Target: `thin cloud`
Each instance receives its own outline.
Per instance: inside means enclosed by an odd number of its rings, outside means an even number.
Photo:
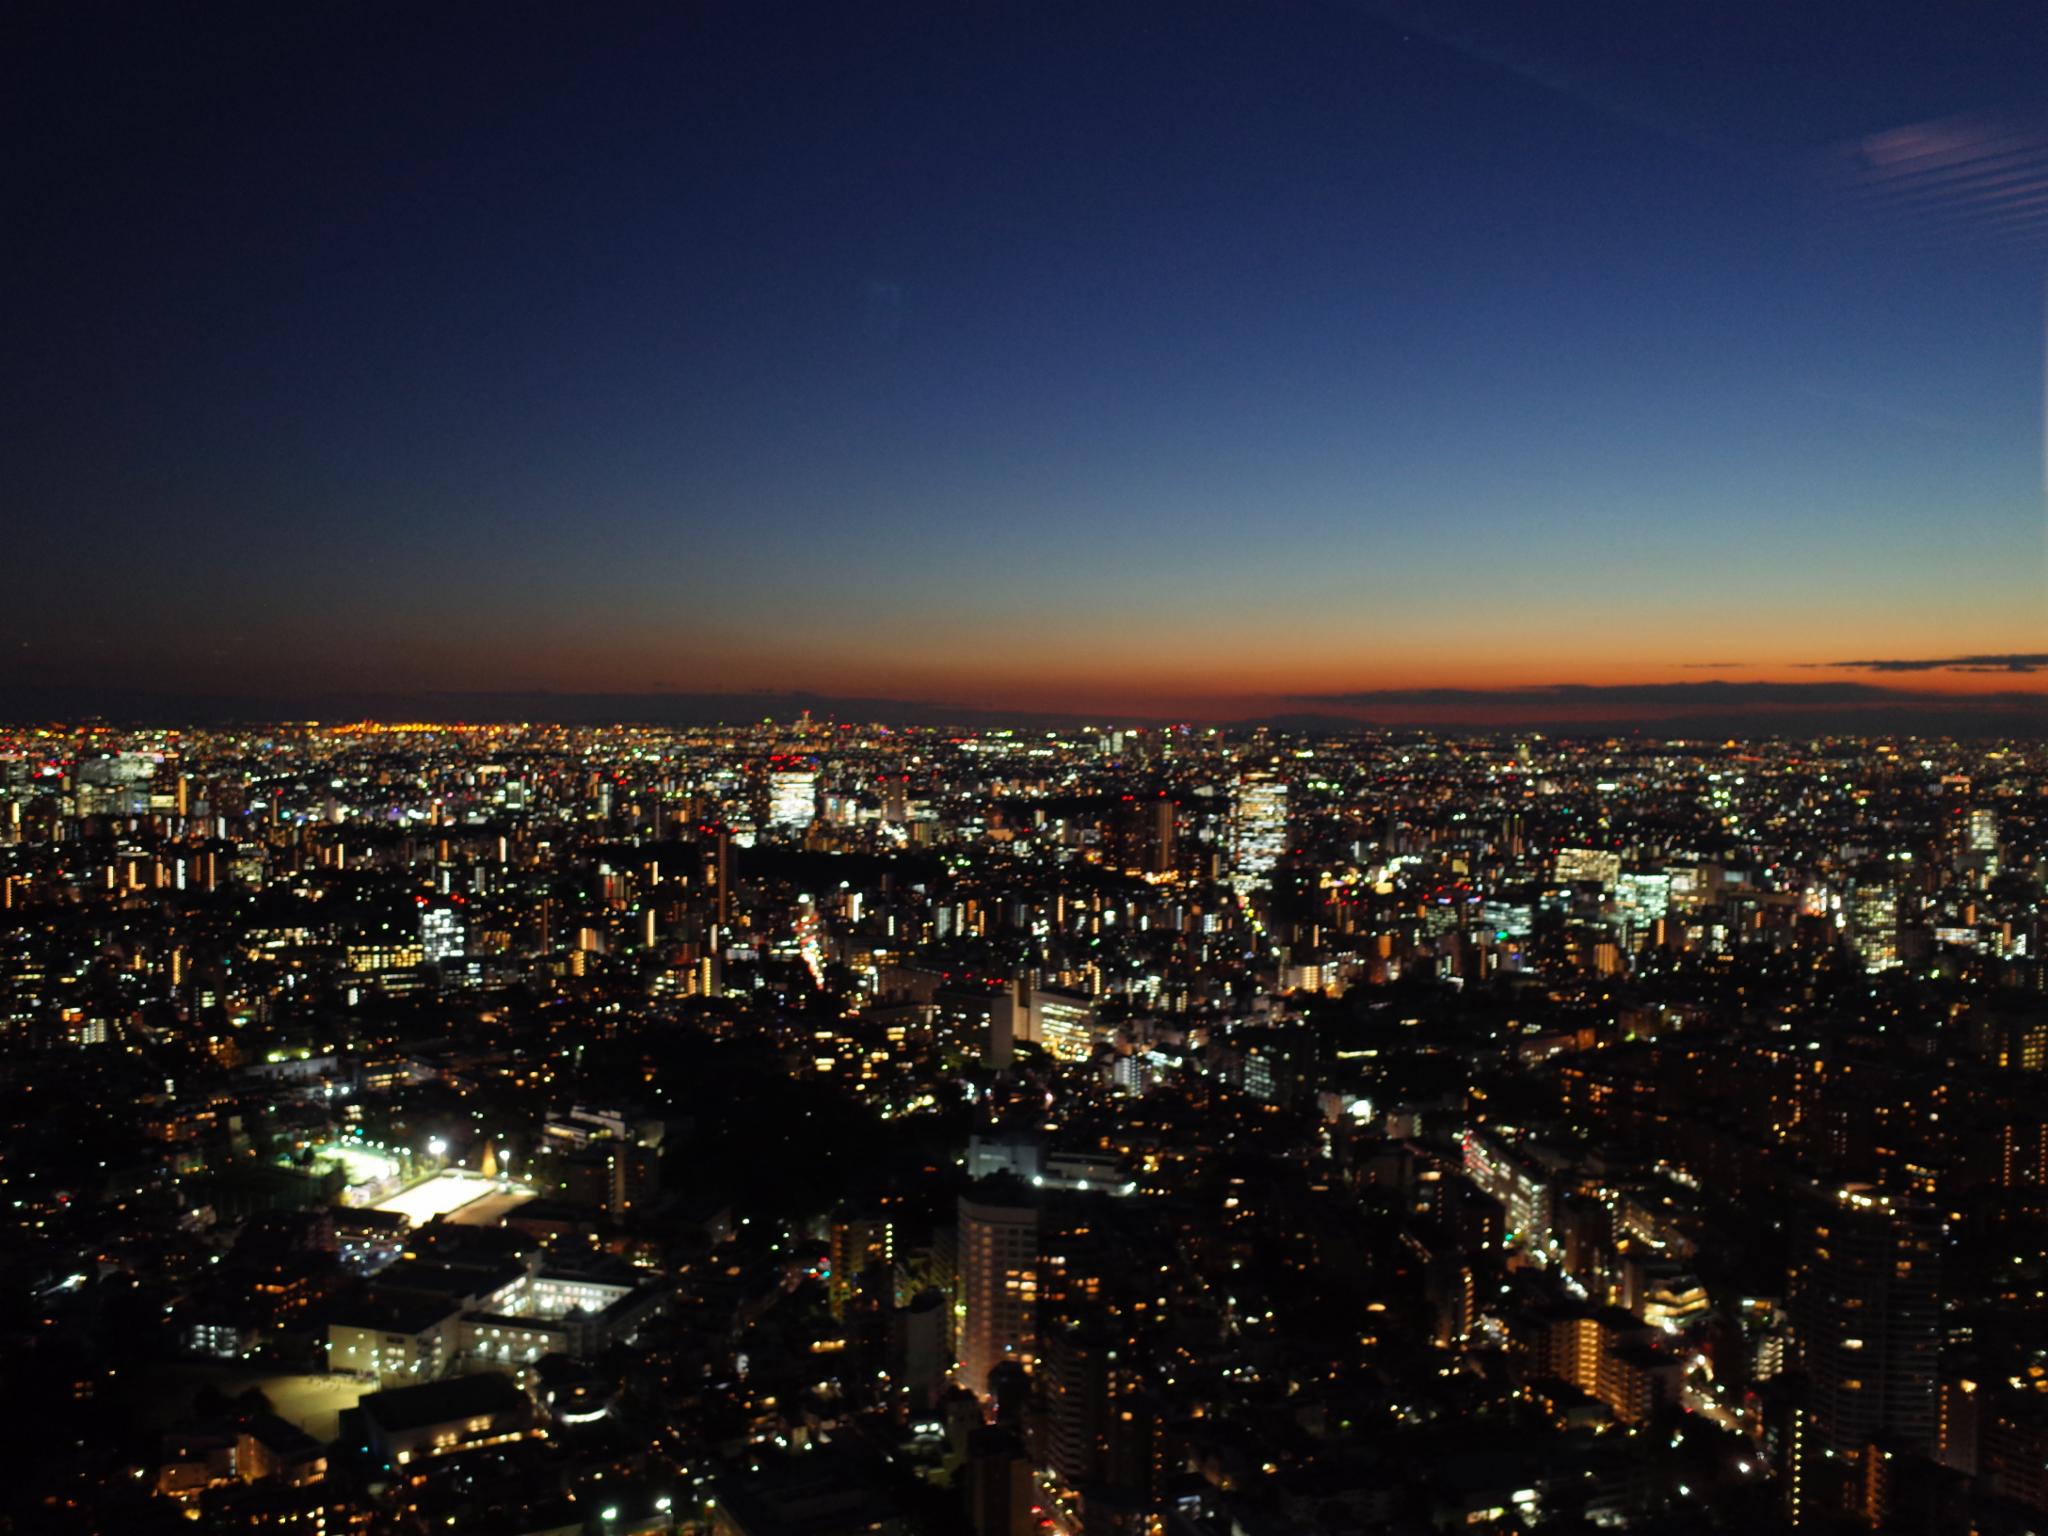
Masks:
[[[2022,114],[1971,114],[1901,125],[1834,148],[1821,159],[1822,180],[1872,226],[1880,231],[2022,251],[2040,249],[2048,240],[2048,122],[2038,113]]]
[[[1893,674],[1934,672],[1947,670],[1982,673],[2029,674],[2048,668],[2048,652],[1975,654],[1941,658],[1897,658],[1849,660],[1824,663],[1802,664],[1808,667],[1856,670]]]
[[[1500,688],[1367,689],[1296,696],[1295,703],[1341,712],[1363,720],[1447,729],[1513,727],[1572,733],[1608,734],[1658,728],[1723,735],[1879,732],[1942,737],[2040,736],[2048,726],[2048,693],[2010,689],[1961,696],[1900,683],[1852,680],[1752,681],[1720,679],[1605,685],[1569,683]]]
[[[1790,705],[1846,705],[1897,700],[1901,692],[1872,683],[1732,681],[1718,680],[1609,685],[1566,683],[1499,689],[1449,687],[1365,690],[1297,696],[1303,702],[1350,707],[1464,707],[1477,708],[1574,707],[1667,708]]]

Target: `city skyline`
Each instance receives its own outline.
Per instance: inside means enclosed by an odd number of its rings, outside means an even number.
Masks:
[[[0,1384],[0,1536],[1442,1536],[2038,1536],[2048,1519],[2048,5],[1995,0],[621,0],[102,5],[26,0],[0,11],[0,356]]]
[[[124,687],[110,689],[0,688],[0,713],[24,721],[213,725],[278,721],[728,725],[808,719],[845,728],[873,725],[1047,730],[1088,724],[1211,730],[1250,728],[1419,731],[1452,734],[1535,732],[1557,735],[1774,736],[2038,737],[2048,730],[2041,694],[2021,687],[2039,667],[2034,657],[2008,657],[1998,666],[1891,662],[1877,670],[2000,674],[2013,681],[1963,693],[1859,680],[1774,682],[1707,677],[1667,683],[1479,688],[1405,688],[1280,695],[1161,697],[1053,691],[1038,705],[1010,703],[980,692],[934,698],[876,697],[776,688],[599,693],[571,690],[362,690],[190,693]]]
[[[1393,725],[1671,718],[1687,684],[1714,680],[1759,721],[1789,701],[1837,711],[1845,684],[1914,694],[1851,703],[2036,714],[2048,579],[2042,496],[2042,115],[2025,11],[1732,7],[1701,14],[1333,4],[1152,9],[699,7],[615,13],[606,27],[444,8],[364,28],[318,13],[137,17],[115,34],[55,8],[24,16],[8,121],[34,151],[8,171],[21,221],[3,256],[19,310],[0,486],[18,512],[20,569],[36,572],[0,631],[16,692],[90,711],[126,695],[297,701],[352,695],[807,693],[931,706],[1225,720],[1324,710]],[[2034,656],[1990,671],[1918,662]]]

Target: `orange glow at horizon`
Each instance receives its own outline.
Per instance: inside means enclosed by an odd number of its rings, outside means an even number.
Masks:
[[[350,647],[318,646],[310,627],[272,623],[229,657],[167,648],[151,660],[193,692],[280,698],[330,694],[799,695],[1027,712],[1199,720],[1333,712],[1368,719],[1479,722],[1506,718],[1650,718],[1706,709],[1832,708],[1867,703],[1991,699],[2007,710],[2047,704],[2048,645],[2014,643],[2023,630],[1987,613],[1977,627],[1941,637],[1899,629],[1882,637],[1798,626],[1728,629],[1586,621],[1527,626],[1500,621],[1346,626],[1312,613],[1293,626],[1270,620],[1101,615],[963,624],[958,615],[887,611],[842,624],[773,611],[744,624],[626,615],[605,627],[571,623],[544,612],[483,624],[445,620],[394,624]],[[1925,663],[1966,656],[2017,658],[2015,667],[1855,666],[1850,662]],[[1788,690],[1778,697],[1742,697],[1760,684]]]

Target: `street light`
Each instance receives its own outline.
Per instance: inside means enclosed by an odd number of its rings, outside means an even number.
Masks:
[[[447,1142],[443,1137],[435,1136],[428,1141],[427,1148],[428,1154],[436,1159],[443,1157],[447,1150]]]

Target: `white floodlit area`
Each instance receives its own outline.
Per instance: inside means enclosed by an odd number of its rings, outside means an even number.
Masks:
[[[376,1203],[374,1209],[403,1213],[413,1225],[422,1225],[436,1217],[448,1215],[502,1188],[500,1182],[467,1170],[449,1169]]]

